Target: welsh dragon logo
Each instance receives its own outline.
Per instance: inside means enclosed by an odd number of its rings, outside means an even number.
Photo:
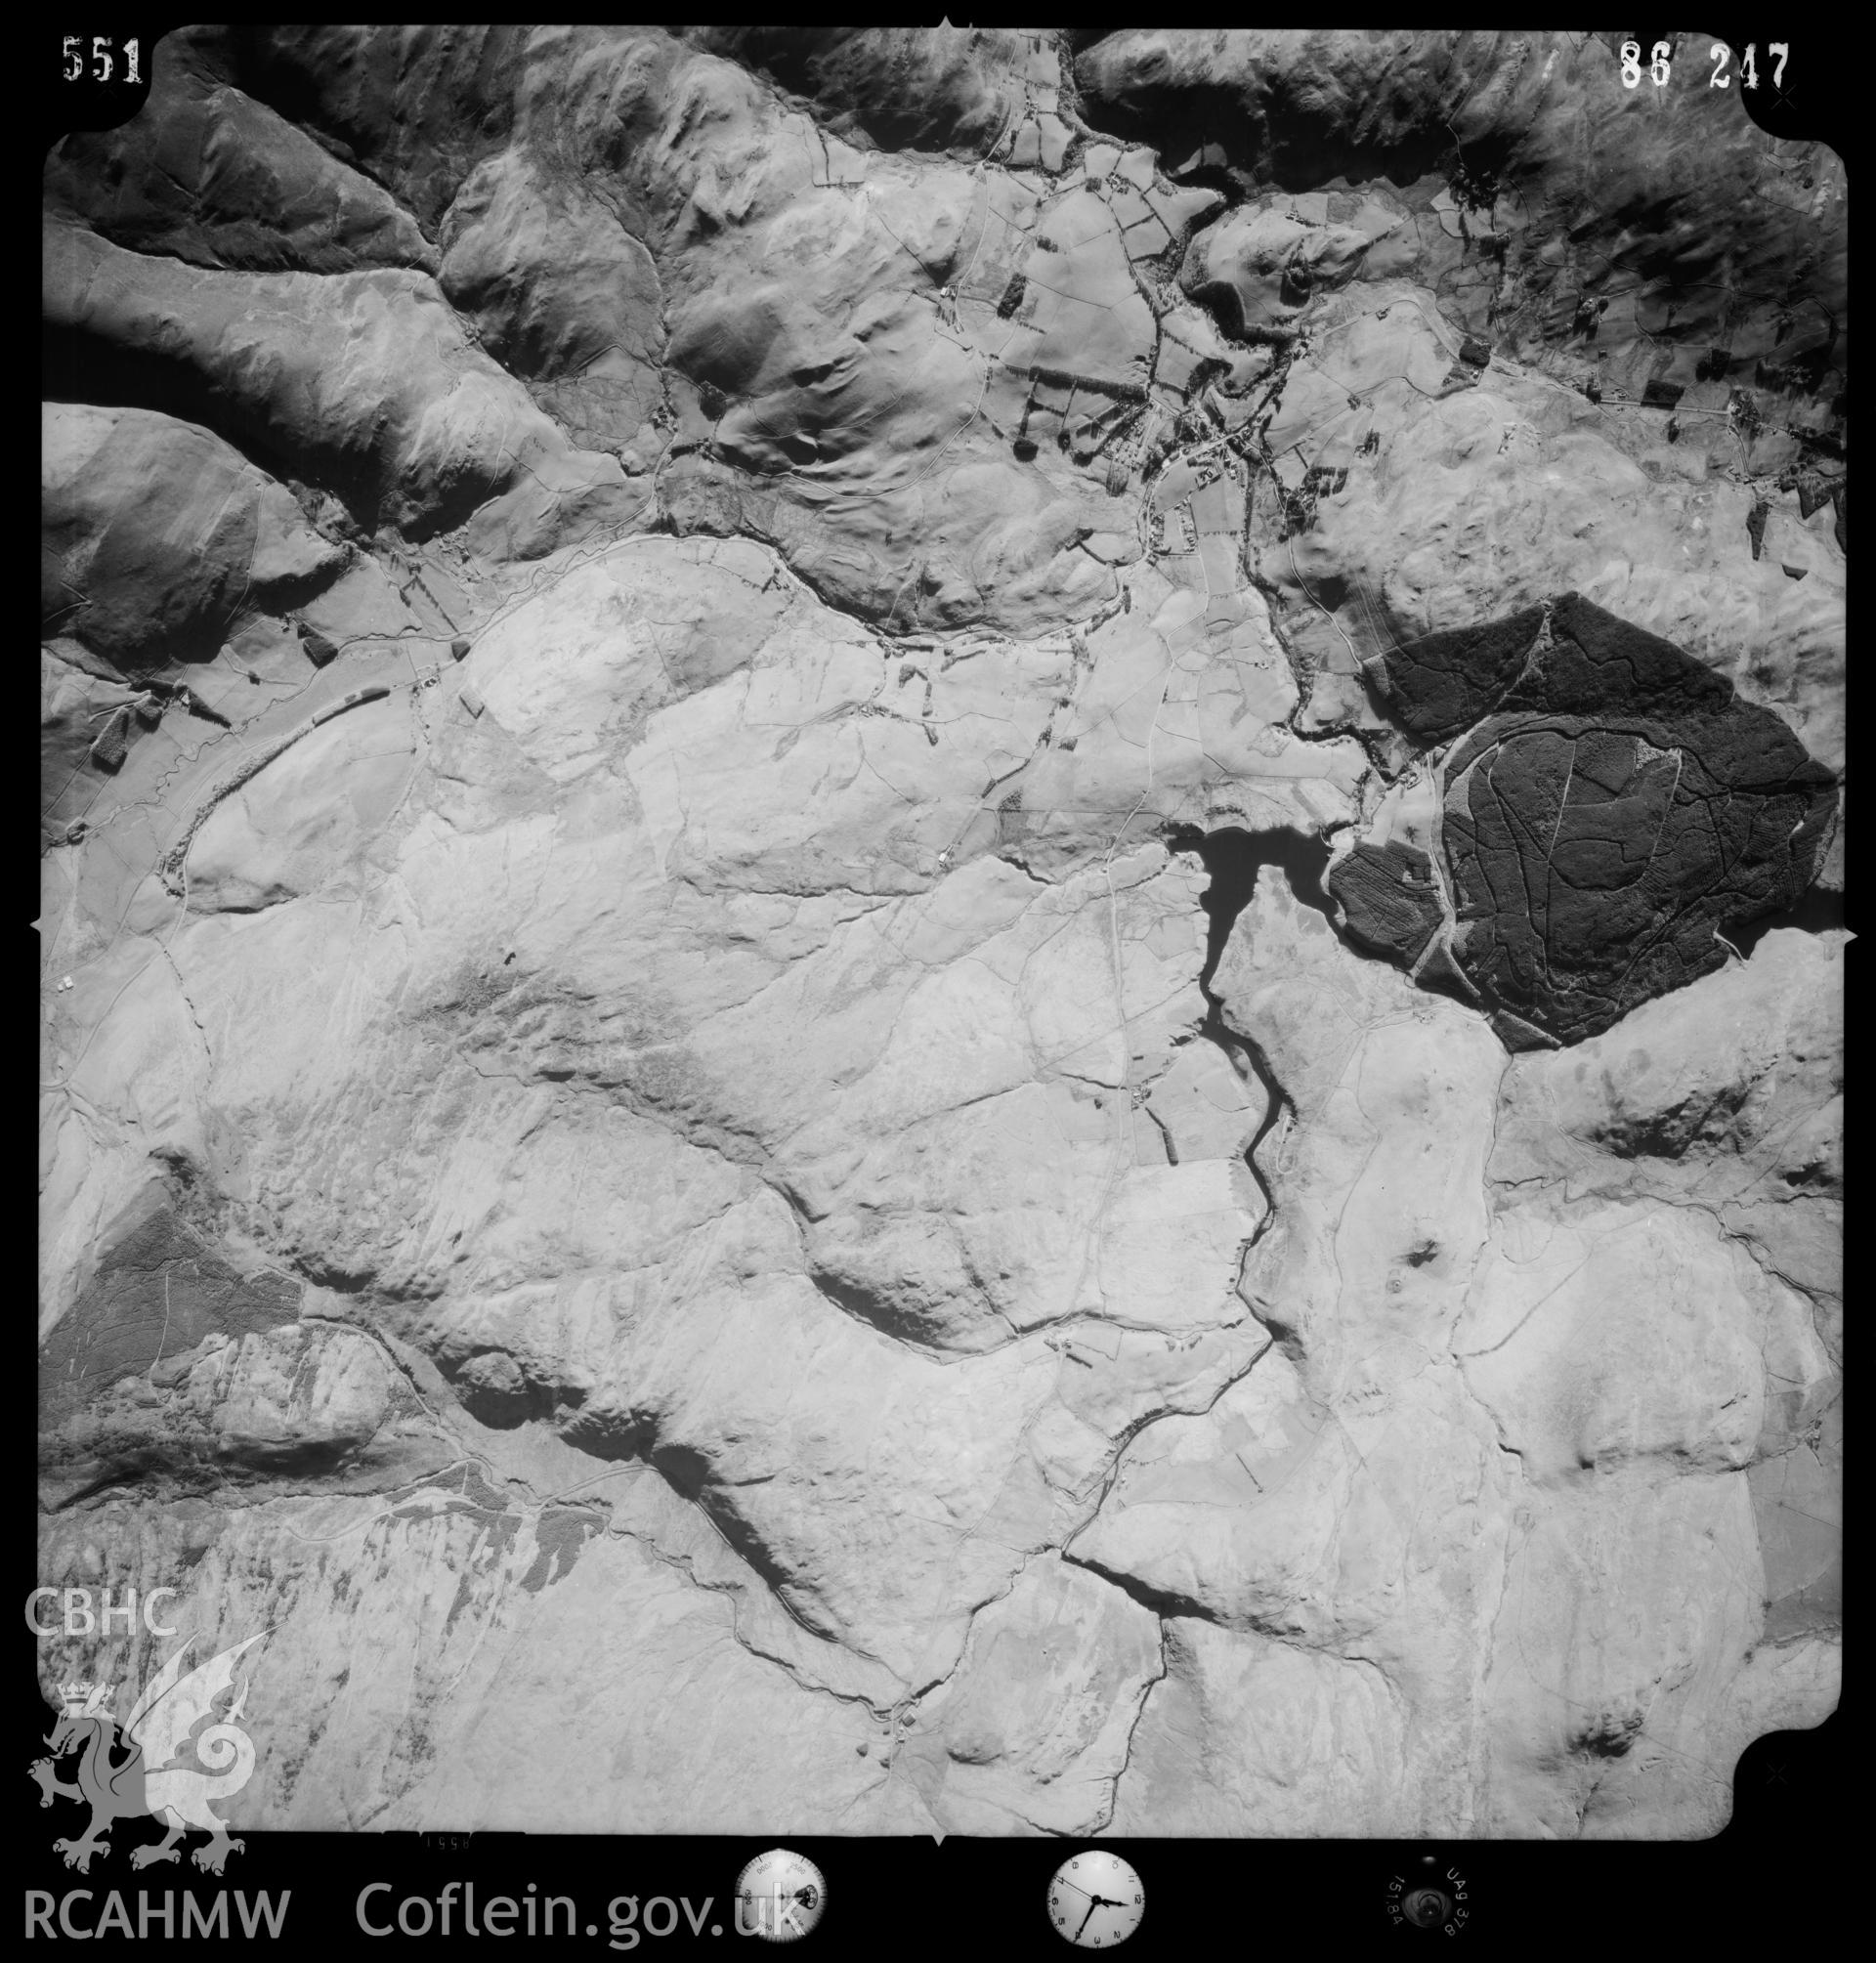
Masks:
[[[87,1873],[92,1855],[110,1852],[102,1836],[115,1819],[150,1814],[168,1827],[165,1839],[131,1851],[132,1868],[180,1859],[178,1842],[192,1829],[211,1837],[192,1857],[202,1870],[220,1875],[230,1853],[244,1848],[210,1806],[241,1790],[256,1764],[253,1742],[238,1725],[249,1684],[245,1678],[227,1712],[193,1738],[193,1754],[200,1764],[171,1763],[185,1757],[193,1731],[233,1684],[235,1661],[262,1637],[256,1635],[183,1675],[188,1642],[144,1689],[122,1728],[129,1755],[113,1759],[119,1731],[109,1709],[113,1686],[77,1684],[62,1686],[63,1707],[46,1741],[50,1755],[31,1766],[46,1807],[64,1797],[90,1805],[91,1818],[82,1837],[55,1841],[67,1865]],[[75,1784],[56,1777],[58,1761],[76,1748],[79,1753]]]

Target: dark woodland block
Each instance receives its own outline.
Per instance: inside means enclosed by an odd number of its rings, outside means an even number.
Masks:
[[[1469,1005],[1476,1005],[1480,998],[1447,945],[1434,945],[1415,977],[1418,985],[1428,990],[1448,995]]]
[[[1544,1032],[1508,1011],[1497,1010],[1489,1017],[1493,1028],[1508,1050],[1515,1052],[1558,1047],[1556,1041]]]
[[[1382,658],[1382,683],[1403,727],[1429,744],[1446,741],[1469,728],[1500,699],[1516,676],[1544,619],[1542,607],[1531,607],[1501,621],[1434,633],[1390,651]]]
[[[1360,844],[1329,874],[1329,892],[1343,908],[1347,930],[1361,944],[1410,966],[1418,959],[1443,919],[1432,866],[1426,852],[1397,840],[1382,845]]]
[[[1592,714],[1611,706],[1666,712],[1723,706],[1731,697],[1730,685],[1670,642],[1627,622],[1570,592],[1553,604],[1552,626],[1555,645],[1544,653],[1505,698],[1502,708],[1529,707],[1563,713]]]
[[[1384,675],[1402,721],[1432,742],[1469,720],[1472,724],[1446,763],[1445,849],[1463,937],[1429,960],[1422,981],[1437,988],[1461,974],[1494,1008],[1517,1019],[1501,1030],[1573,1043],[1607,1027],[1639,1003],[1688,982],[1726,960],[1716,933],[1793,904],[1809,883],[1835,796],[1834,781],[1772,711],[1735,701],[1730,684],[1673,645],[1571,593],[1551,606],[1549,641],[1533,654],[1543,611],[1424,639],[1384,658]],[[1408,847],[1357,847],[1329,879],[1352,939],[1411,966],[1438,929],[1437,899],[1414,892]]]
[[[1496,1010],[1566,1044],[1599,1032],[1640,1003],[1683,985],[1725,961],[1719,934],[1794,904],[1811,881],[1836,799],[1835,781],[1773,711],[1738,701],[1728,681],[1670,643],[1569,592],[1544,608],[1417,640],[1381,658],[1379,681],[1402,725],[1430,746],[1465,732],[1445,761],[1443,844],[1460,933],[1422,972],[1427,986],[1450,986],[1454,969]],[[1420,931],[1395,848],[1358,847],[1330,879],[1353,939],[1409,964],[1428,944],[1437,920]]]
[[[122,765],[127,751],[127,743],[130,721],[130,708],[122,706],[113,711],[90,747],[89,754],[92,761],[102,769],[114,773]]]

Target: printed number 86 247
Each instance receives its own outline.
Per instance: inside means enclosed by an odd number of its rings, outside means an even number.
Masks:
[[[1638,87],[1642,79],[1641,47],[1637,41],[1623,42],[1620,55],[1622,85],[1630,91]],[[1671,75],[1670,59],[1672,52],[1669,42],[1659,41],[1652,46],[1647,75],[1656,88],[1666,87]],[[1728,88],[1732,78],[1725,71],[1732,51],[1725,44],[1716,42],[1710,46],[1709,59],[1713,64],[1709,87]],[[1768,43],[1768,53],[1775,59],[1772,80],[1774,91],[1780,90],[1790,48],[1786,43]],[[1757,44],[1747,43],[1741,63],[1741,75],[1744,87],[1757,90],[1759,83],[1755,56]]]

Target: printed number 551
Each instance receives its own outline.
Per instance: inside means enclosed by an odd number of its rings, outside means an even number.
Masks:
[[[112,43],[108,36],[94,36],[91,45],[92,78],[100,83],[111,81],[114,65]],[[68,82],[83,79],[85,72],[82,35],[63,36],[63,78]],[[132,38],[123,44],[125,65],[124,80],[131,83],[141,83],[139,40]]]

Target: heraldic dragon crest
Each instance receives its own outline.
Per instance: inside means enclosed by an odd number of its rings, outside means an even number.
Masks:
[[[58,1797],[88,1803],[92,1816],[82,1837],[55,1841],[67,1865],[86,1873],[92,1856],[110,1852],[102,1836],[115,1819],[150,1814],[168,1826],[165,1839],[131,1852],[132,1868],[180,1859],[177,1843],[193,1828],[211,1837],[192,1857],[204,1872],[221,1874],[229,1853],[244,1848],[211,1809],[211,1802],[232,1796],[249,1781],[255,1763],[254,1743],[238,1724],[249,1684],[245,1678],[225,1715],[193,1738],[194,1763],[171,1764],[187,1754],[192,1732],[233,1684],[236,1660],[262,1637],[256,1635],[183,1675],[189,1642],[144,1688],[122,1728],[129,1756],[113,1760],[118,1728],[108,1709],[113,1686],[74,1684],[62,1686],[63,1707],[46,1741],[50,1754],[30,1768],[47,1807]],[[75,1784],[57,1778],[57,1761],[76,1748],[79,1753]]]

